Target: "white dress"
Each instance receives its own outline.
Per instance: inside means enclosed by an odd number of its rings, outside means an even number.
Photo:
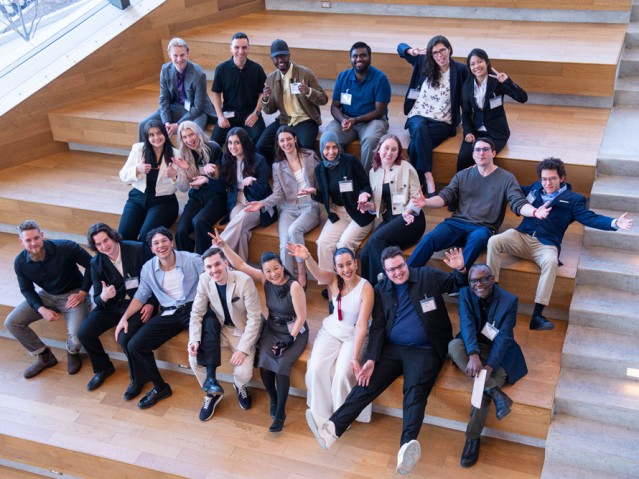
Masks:
[[[333,296],[334,311],[331,315],[325,318],[315,340],[307,367],[305,380],[307,389],[307,404],[316,416],[327,419],[341,406],[356,383],[351,367],[351,360],[355,334],[356,324],[361,306],[362,289],[367,280],[362,277],[356,287],[341,299],[342,321],[338,319],[337,297]],[[370,422],[373,405],[369,404],[356,419],[361,422]],[[360,361],[365,348],[364,343],[360,355]]]

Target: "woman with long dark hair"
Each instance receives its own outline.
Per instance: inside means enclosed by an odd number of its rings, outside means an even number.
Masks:
[[[149,120],[144,127],[144,142],[134,144],[127,160],[119,173],[121,181],[132,184],[132,188],[122,214],[118,230],[123,239],[145,241],[148,232],[159,226],[170,228],[178,214],[178,202],[175,194],[176,190],[187,191],[189,187],[188,177],[185,169],[188,165],[173,159],[179,157],[179,151],[173,147],[164,124],[158,120]]]
[[[257,153],[255,147],[246,130],[240,127],[234,127],[229,130],[223,150],[224,154],[221,175],[223,181],[227,189],[227,213],[231,218],[221,235],[224,240],[245,262],[248,258],[248,245],[251,235],[251,230],[260,224],[266,225],[276,219],[276,210],[270,209],[263,213],[256,211],[247,211],[246,206],[252,201],[262,200],[269,196],[272,192],[268,182],[269,174],[269,168],[265,159],[261,154]]]
[[[317,155],[312,150],[300,148],[298,137],[294,129],[287,125],[279,126],[276,137],[275,161],[272,167],[273,173],[273,193],[264,200],[252,202],[246,207],[246,211],[254,212],[264,208],[274,208],[279,206],[278,228],[280,243],[280,258],[287,269],[293,273],[295,262],[291,256],[287,255],[286,246],[288,242],[304,244],[304,234],[310,231],[318,225],[320,221],[319,204],[311,198],[316,192],[317,184],[315,174],[315,169],[319,162]],[[306,287],[306,268],[303,260],[297,260],[297,278],[301,285]]]
[[[323,320],[321,328],[314,342],[305,377],[307,389],[307,404],[315,416],[328,418],[341,406],[357,381],[361,368],[360,362],[364,351],[364,346],[374,301],[374,292],[369,282],[357,275],[357,262],[354,252],[347,248],[338,248],[333,257],[333,271],[321,269],[304,246],[300,244],[288,244],[288,250],[290,254],[305,261],[314,277],[327,286],[333,306],[333,312]],[[369,422],[371,418],[371,404],[357,418],[362,422]]]
[[[224,251],[230,264],[236,269],[252,277],[254,281],[263,284],[269,314],[264,326],[259,343],[259,357],[258,364],[264,386],[270,398],[270,413],[273,420],[268,432],[281,432],[286,418],[285,408],[290,386],[290,369],[305,349],[308,342],[309,332],[306,320],[306,296],[302,287],[283,266],[278,255],[270,252],[263,253],[260,260],[261,270],[250,266],[229,246],[217,232],[212,236],[215,244]]]
[[[503,149],[509,138],[510,132],[504,107],[504,95],[508,95],[516,101],[522,103],[528,101],[527,93],[503,72],[498,72],[494,69],[486,52],[476,47],[469,54],[467,58],[467,65],[471,74],[464,85],[462,92],[462,123],[464,136],[458,156],[457,171],[474,165],[473,154],[473,143],[478,138],[487,137],[492,138],[497,154]]]
[[[468,68],[452,59],[453,49],[447,38],[440,34],[430,39],[426,48],[414,48],[404,43],[400,43],[397,48],[397,53],[414,67],[404,104],[404,112],[408,117],[405,127],[409,130],[410,136],[409,154],[411,163],[419,173],[420,181],[427,195],[435,196],[435,184],[432,172],[433,150],[447,138],[455,135],[460,121],[461,94],[463,85],[468,75]]]
[[[192,121],[184,121],[179,126],[177,132],[180,156],[191,168],[186,172],[190,182],[189,199],[183,210],[178,223],[176,235],[177,249],[192,252],[194,247],[197,254],[202,254],[210,245],[210,239],[207,233],[211,231],[216,222],[226,215],[226,193],[223,181],[219,179],[222,160],[222,150],[218,144],[208,140],[200,127]],[[195,242],[191,238],[191,234],[195,230]]]

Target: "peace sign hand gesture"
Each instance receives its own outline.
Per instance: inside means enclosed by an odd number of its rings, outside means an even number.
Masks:
[[[489,74],[490,77],[497,79],[499,83],[503,83],[508,79],[508,75],[505,73],[496,71],[495,68],[490,67],[492,68],[491,69],[494,74]]]

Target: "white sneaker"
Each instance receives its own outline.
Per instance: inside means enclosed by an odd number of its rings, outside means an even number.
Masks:
[[[416,439],[404,444],[399,450],[397,458],[397,466],[396,471],[400,474],[408,474],[419,460],[421,455],[421,448],[419,443]]]
[[[306,410],[306,419],[310,429],[317,440],[320,446],[324,450],[328,450],[337,439],[334,423],[328,420],[318,421],[314,416],[310,408]]]

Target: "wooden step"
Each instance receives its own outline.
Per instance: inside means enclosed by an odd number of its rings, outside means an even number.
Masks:
[[[423,47],[432,36],[442,34],[449,39],[453,47],[455,59],[464,62],[468,53],[475,47],[480,47],[487,51],[496,69],[506,72],[528,91],[553,94],[609,97],[613,95],[617,65],[623,48],[626,25],[616,24],[533,22],[437,18],[410,17],[274,11],[265,11],[181,32],[180,36],[188,42],[193,56],[201,66],[208,69],[229,58],[230,37],[240,28],[250,36],[252,58],[270,69],[270,45],[282,25],[286,25],[284,37],[292,51],[293,60],[312,69],[318,77],[332,79],[341,71],[350,66],[348,51],[355,41],[364,41],[371,45],[373,64],[385,72],[392,83],[407,84],[411,73],[410,65],[398,57],[395,47],[402,42]],[[168,39],[162,39],[166,47]]]
[[[567,164],[569,181],[576,192],[589,196],[594,179],[598,152],[609,114],[608,108],[569,107],[508,103],[506,107],[512,135],[507,146],[501,151],[496,160],[498,165],[512,172],[522,184],[529,184],[537,180],[535,166],[541,159],[551,156],[559,157]],[[157,107],[158,86],[154,84],[129,90],[120,94],[108,96],[48,113],[55,140],[101,147],[113,147],[128,149],[137,141],[137,124]],[[457,156],[462,139],[461,126],[456,136],[448,139],[435,150],[433,173],[437,182],[447,184],[456,172]],[[409,134],[404,128],[406,118],[403,112],[403,97],[393,96],[389,109],[390,131],[398,136],[406,148],[409,143]],[[329,108],[323,107],[321,132],[332,119]],[[359,143],[355,142],[346,149],[359,157]]]
[[[203,398],[192,376],[169,371],[163,373],[173,390],[173,396],[148,410],[140,411],[134,402],[123,401],[122,394],[128,383],[127,366],[118,360],[115,372],[98,391],[87,392],[84,387],[92,375],[90,368],[84,367],[77,376],[67,376],[63,364],[47,371],[34,380],[24,380],[19,373],[30,361],[15,341],[0,339],[0,354],[3,364],[3,380],[0,386],[0,457],[53,469],[66,475],[104,479],[115,477],[146,478],[174,478],[239,477],[256,479],[296,477],[314,479],[376,479],[382,477],[394,477],[401,419],[377,413],[370,424],[356,424],[327,452],[322,452],[307,427],[304,416],[306,405],[303,398],[290,397],[287,406],[287,421],[282,434],[269,434],[268,398],[263,390],[253,387],[254,407],[247,411],[241,410],[232,393],[222,400],[210,422],[202,423],[196,418]],[[480,460],[471,473],[458,466],[464,442],[464,433],[425,424],[419,438],[423,448],[422,457],[410,474],[416,478],[445,477],[467,478],[484,476],[532,479],[539,477],[544,459],[543,449],[491,438],[483,438]],[[232,390],[231,384],[223,383],[226,390]]]
[[[573,1],[551,0],[457,0],[454,3],[455,7],[498,8],[524,9],[577,10],[595,10],[626,11],[630,10],[632,2],[628,0],[619,0],[601,1],[595,0]],[[340,3],[359,3],[369,6],[371,3],[385,5],[407,5],[430,6],[442,6],[446,7],[451,5],[451,0],[341,0]]]

